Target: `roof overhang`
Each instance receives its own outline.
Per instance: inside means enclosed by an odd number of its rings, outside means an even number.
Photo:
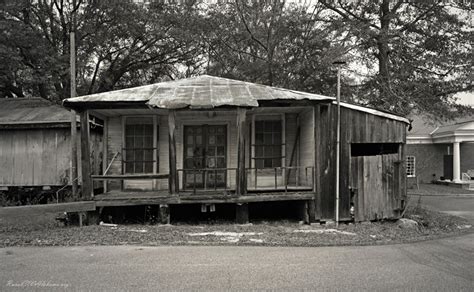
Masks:
[[[474,121],[468,121],[468,122],[440,127],[434,131],[431,135],[434,143],[442,143],[465,142],[474,142]]]
[[[308,105],[320,103],[336,103],[336,99],[332,97],[275,87],[206,75],[173,81],[164,82],[148,85],[72,98],[64,100],[63,106],[77,110],[92,109],[139,109],[143,108],[162,109],[183,109],[204,110],[243,107],[248,108],[280,106],[293,106]],[[410,124],[409,119],[390,113],[362,106],[341,102],[341,106],[347,108]]]
[[[409,144],[433,144],[433,141],[431,136],[429,135],[417,135],[419,136],[413,135],[409,135],[411,136],[407,136],[406,143]]]
[[[351,104],[345,102],[342,102],[339,104],[343,107],[352,109],[368,113],[382,117],[390,119],[395,120],[409,124],[410,124],[410,121],[406,118],[390,113],[370,108],[362,106]],[[337,104],[337,102],[333,100],[333,104]]]

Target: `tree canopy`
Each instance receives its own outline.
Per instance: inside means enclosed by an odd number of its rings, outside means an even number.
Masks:
[[[343,70],[343,99],[352,101],[406,115],[415,110],[440,118],[449,118],[473,109],[457,105],[452,96],[459,91],[472,91],[472,57],[470,9],[464,1],[321,1],[248,1],[238,0],[209,4],[214,1],[152,1],[143,5],[140,1],[46,0],[3,1],[0,7],[0,97],[18,97],[32,95],[59,101],[70,96],[69,61],[69,32],[76,31],[77,93],[81,95],[152,83],[167,79],[187,77],[203,73],[327,95],[334,95],[336,78],[333,62],[342,59],[348,63]]]

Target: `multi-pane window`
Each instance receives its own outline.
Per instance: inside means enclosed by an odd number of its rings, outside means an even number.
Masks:
[[[153,118],[149,117],[143,117],[137,118],[131,117],[127,117],[125,123],[125,146],[124,153],[125,161],[124,159],[125,172],[133,174],[144,173],[153,173],[153,166],[154,160],[153,156],[154,150],[153,141],[154,137],[153,128]]]
[[[282,162],[282,124],[281,120],[264,120],[260,121],[255,121],[255,166],[260,169],[265,168],[269,168],[280,167]]]
[[[415,156],[407,156],[406,159],[406,169],[407,177],[415,177],[416,175],[416,161]]]

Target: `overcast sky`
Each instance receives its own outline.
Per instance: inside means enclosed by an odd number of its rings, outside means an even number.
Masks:
[[[470,93],[464,92],[466,93],[461,93],[457,94],[457,97],[459,98],[458,102],[465,105],[469,105],[474,107],[474,92],[468,92]]]

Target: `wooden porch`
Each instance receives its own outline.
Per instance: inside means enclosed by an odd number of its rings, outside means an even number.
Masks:
[[[280,201],[309,200],[314,199],[314,193],[306,191],[277,192],[253,193],[237,196],[235,192],[231,193],[227,191],[204,191],[199,193],[187,192],[181,192],[172,196],[168,191],[111,191],[106,193],[94,196],[94,200],[97,207],[127,206],[144,205],[162,205],[185,204],[209,204],[232,203],[240,204],[245,203]]]
[[[222,172],[226,177],[236,173],[237,169],[233,168],[215,169],[198,169],[178,170],[179,173],[191,172],[192,182],[192,187],[188,187],[182,182],[184,175],[178,176],[180,187],[173,193],[168,189],[146,190],[127,190],[127,189],[108,191],[93,197],[98,207],[113,206],[186,204],[235,203],[243,203],[273,201],[308,200],[314,199],[313,184],[313,168],[282,167],[272,169],[271,184],[263,186],[259,185],[257,178],[258,169],[245,169],[246,181],[252,179],[252,184],[246,185],[243,194],[238,193],[235,185],[219,185],[214,181],[209,181],[205,179],[209,173]],[[169,174],[129,174],[125,175],[91,175],[92,180],[102,181],[117,180],[121,181],[128,180],[148,180],[169,179]],[[306,176],[300,180],[298,175],[302,168]],[[197,174],[204,179],[201,184],[196,183]],[[291,173],[295,173],[294,177],[290,180]]]

